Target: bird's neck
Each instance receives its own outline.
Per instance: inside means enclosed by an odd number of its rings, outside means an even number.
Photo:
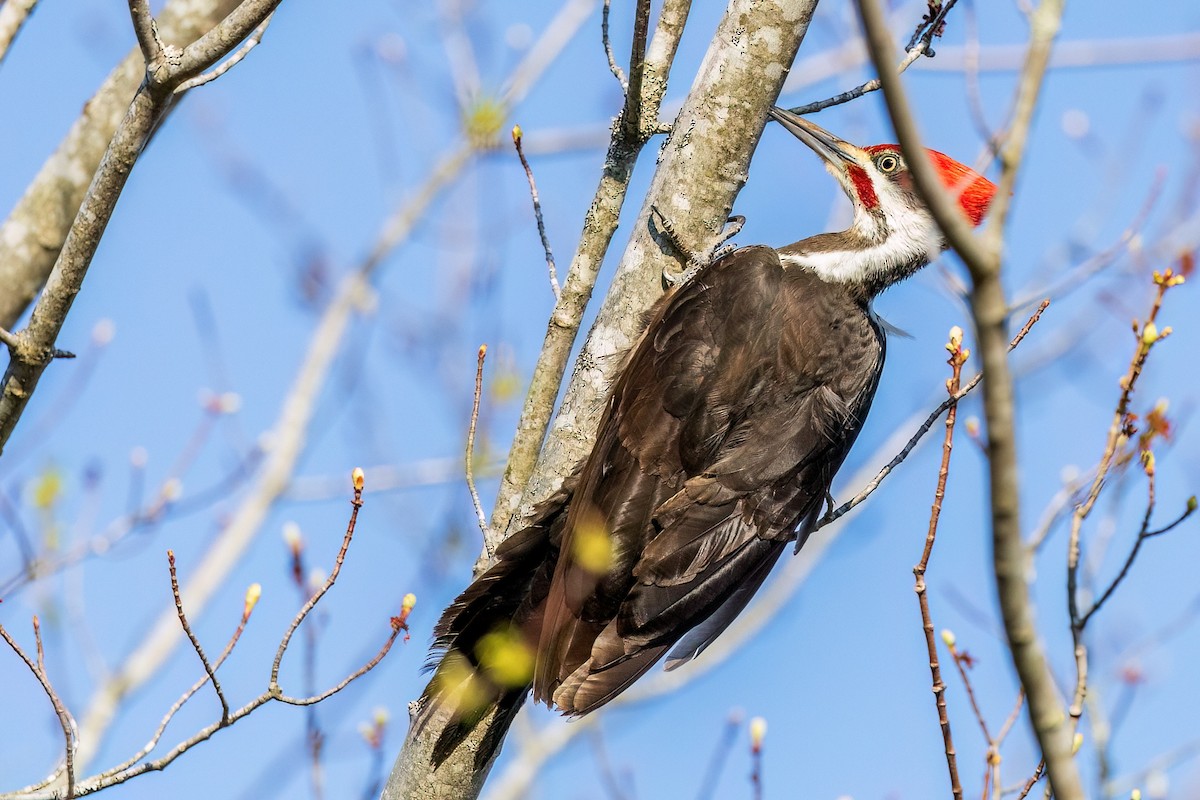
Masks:
[[[811,271],[826,282],[842,284],[855,294],[863,294],[869,300],[889,286],[910,276],[930,262],[943,249],[942,239],[935,223],[926,213],[899,213],[882,215],[860,212],[849,229],[835,233],[824,233],[802,240],[779,249],[780,260],[787,267],[800,267]]]

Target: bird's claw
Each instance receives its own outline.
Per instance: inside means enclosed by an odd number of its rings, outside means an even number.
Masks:
[[[690,280],[705,267],[736,249],[735,245],[725,244],[741,230],[745,222],[745,216],[735,215],[728,218],[726,226],[707,255],[693,251],[683,241],[670,222],[657,206],[652,204],[649,211],[670,246],[680,255],[684,257],[686,266],[683,270],[676,272],[664,269],[662,275],[664,289],[682,284]]]

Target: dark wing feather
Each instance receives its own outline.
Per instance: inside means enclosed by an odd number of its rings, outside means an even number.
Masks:
[[[748,247],[720,260],[659,304],[616,385],[594,449],[570,503],[561,548],[545,602],[534,681],[535,698],[581,714],[613,698],[691,631],[672,658],[672,667],[706,647],[744,606],[803,521],[816,517],[833,476],[858,432],[874,392],[883,358],[883,337],[860,300],[802,270],[783,270],[774,250]],[[598,570],[575,552],[580,529],[598,518],[607,526],[612,553],[606,569]]]

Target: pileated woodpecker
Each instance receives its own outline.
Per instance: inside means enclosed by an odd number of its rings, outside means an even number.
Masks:
[[[921,269],[946,246],[936,224],[916,194],[899,145],[853,146],[792,113],[773,108],[771,116],[819,155],[854,204],[853,225],[846,231],[815,235],[781,248],[746,247],[719,258],[664,296],[651,311],[647,330],[633,349],[611,392],[594,448],[578,473],[496,552],[497,561],[447,609],[435,629],[435,652],[445,652],[425,701],[426,709],[452,700],[458,724],[445,729],[434,750],[439,763],[489,708],[499,705],[502,730],[528,694],[568,715],[582,715],[610,701],[665,655],[668,671],[700,654],[740,613],[792,539],[802,546],[821,513],[833,478],[863,425],[881,374],[886,337],[870,306],[880,291]],[[971,222],[979,224],[995,190],[991,182],[942,153],[928,151],[933,164]]]

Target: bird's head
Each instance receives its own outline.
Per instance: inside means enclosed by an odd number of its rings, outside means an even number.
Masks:
[[[853,225],[846,231],[815,236],[779,250],[785,261],[815,270],[826,280],[859,285],[871,296],[923,267],[946,246],[935,221],[919,197],[899,145],[885,144],[860,147],[838,138],[808,120],[783,109],[773,108],[770,115],[820,156],[852,202],[854,209]],[[956,196],[965,216],[976,226],[981,222],[995,192],[994,184],[965,165],[935,150],[926,150],[945,187]]]

